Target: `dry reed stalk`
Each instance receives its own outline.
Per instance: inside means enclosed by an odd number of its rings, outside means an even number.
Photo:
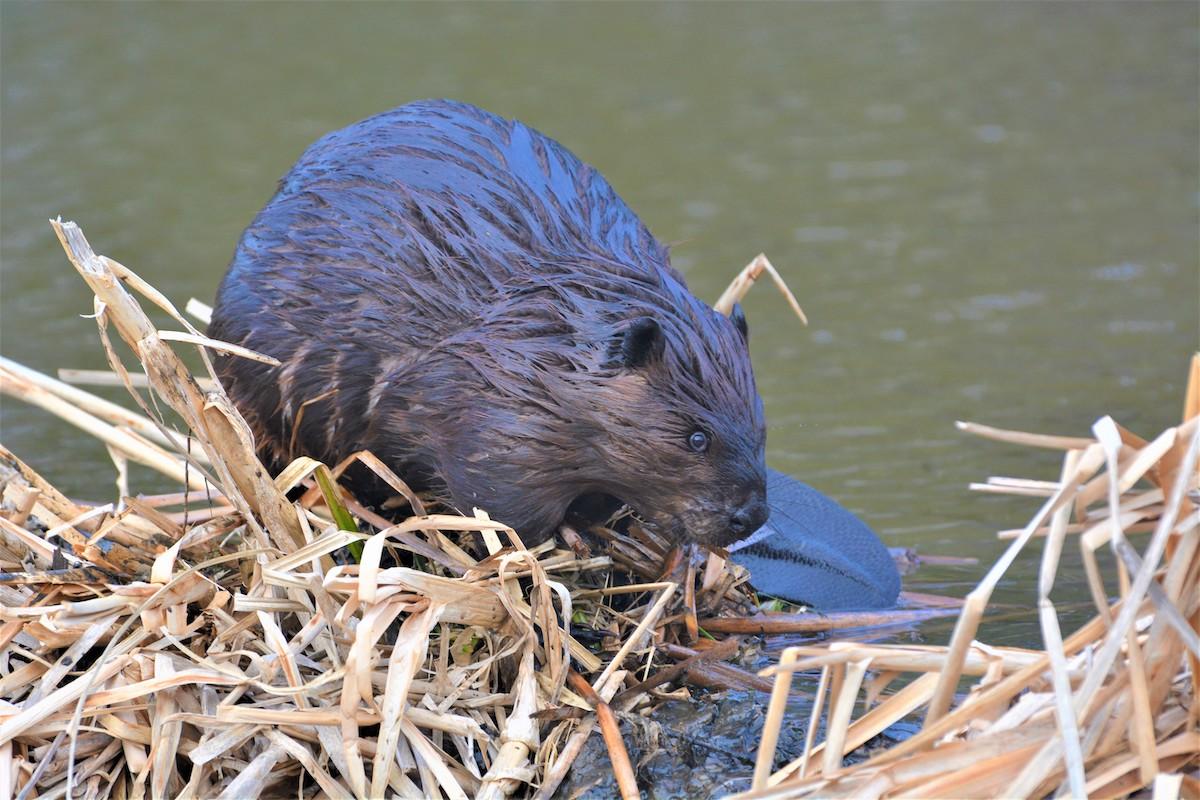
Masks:
[[[751,616],[737,617],[726,616],[705,618],[698,621],[701,628],[711,633],[752,634],[806,633],[841,629],[910,623],[957,614],[957,608],[923,608],[890,610],[866,612],[832,612],[827,614],[811,613],[763,612]]]
[[[750,288],[764,273],[768,274],[793,311],[803,324],[807,325],[807,318],[795,297],[782,278],[764,254],[760,253],[738,274],[712,307],[720,313],[728,316],[732,312],[734,305],[744,298]]]
[[[153,469],[180,483],[185,483],[194,491],[204,491],[207,485],[202,472],[189,473],[184,459],[170,454],[158,445],[139,436],[134,429],[111,424],[56,394],[29,380],[25,375],[29,370],[20,366],[21,373],[12,369],[13,362],[5,358],[0,364],[0,391],[28,403],[39,406],[98,439],[130,459]],[[131,419],[137,415],[127,414]]]
[[[1146,441],[1104,417],[1093,426],[1094,438],[1045,436],[959,423],[961,429],[993,439],[1065,451],[1059,481],[992,480],[987,485],[1048,498],[966,602],[950,646],[913,648],[845,642],[785,649],[780,665],[762,673],[775,676],[777,692],[788,685],[795,671],[823,669],[804,755],[766,777],[761,765],[771,763],[782,715],[769,712],[754,787],[743,798],[831,796],[881,797],[1044,796],[1122,796],[1150,786],[1166,795],[1193,778],[1164,779],[1170,773],[1200,765],[1200,715],[1196,714],[1197,666],[1200,662],[1200,514],[1194,511],[1200,477],[1200,355],[1192,359],[1183,424]],[[989,648],[973,639],[993,588],[1034,535],[1045,536],[1036,600],[1046,650]],[[1066,534],[1080,531],[1088,582],[1097,606],[1098,616],[1063,640],[1052,596]],[[926,708],[923,732],[851,767],[842,767],[840,757],[896,721],[919,712]],[[1117,600],[1109,601],[1094,553],[1108,543],[1117,560]],[[831,681],[826,742],[815,749],[810,742]],[[868,665],[881,673],[869,683],[861,717],[850,721],[862,676]],[[904,673],[922,676],[880,701],[880,690]],[[1152,536],[1139,553],[1125,535],[1150,523]],[[961,684],[966,676],[982,676],[962,695]],[[814,772],[812,758],[820,751],[824,758]]]
[[[97,396],[79,389],[63,380],[55,380],[0,355],[0,370],[8,380],[15,375],[64,400],[72,406],[120,429],[127,430],[162,447],[174,448],[178,444],[171,440],[148,418]],[[105,373],[113,379],[105,385],[123,386],[120,376],[113,372]],[[140,384],[146,385],[144,375]],[[136,386],[139,381],[133,381]]]
[[[765,787],[774,762],[782,720],[786,704],[791,691],[793,672],[789,669],[794,663],[798,654],[790,648],[780,659],[779,667],[787,673],[786,678],[781,676],[777,678],[772,689],[754,770],[752,788],[761,789]]]
[[[658,651],[671,658],[692,663],[685,670],[689,682],[701,687],[723,689],[734,689],[763,692],[770,692],[772,688],[771,682],[753,673],[726,662],[699,658],[708,651],[694,649],[669,642],[662,642],[657,645]]]
[[[70,386],[92,386],[115,387],[126,385],[121,376],[114,371],[59,368],[57,372],[59,381]],[[149,379],[142,373],[128,373],[127,378],[129,383],[136,388],[150,388]],[[202,390],[209,391],[215,388],[215,384],[209,379],[205,378],[197,378],[197,384]]]
[[[190,798],[317,793],[334,798],[398,796],[494,797],[548,795],[559,785],[600,718],[628,797],[637,793],[632,766],[621,758],[615,711],[645,702],[651,689],[676,677],[720,686],[765,680],[715,662],[737,652],[733,638],[700,654],[681,645],[695,642],[694,616],[754,607],[743,569],[719,560],[701,577],[686,563],[669,564],[670,543],[633,525],[629,532],[597,531],[607,551],[595,556],[555,549],[552,542],[530,549],[502,522],[430,511],[389,468],[367,452],[330,467],[301,457],[272,479],[257,459],[248,429],[215,378],[205,351],[214,349],[249,358],[263,357],[213,340],[192,326],[163,295],[122,264],[95,254],[74,223],[52,222],[72,265],[93,291],[98,331],[112,372],[66,374],[70,380],[124,385],[139,410],[132,411],[8,361],[0,362],[4,391],[36,402],[108,443],[120,470],[126,460],[149,464],[188,490],[130,498],[122,477],[118,504],[89,508],[71,501],[17,457],[0,447],[0,568],[8,572],[0,586],[0,796],[174,796]],[[407,519],[387,519],[365,509],[336,482],[352,461],[373,470],[415,514]],[[571,635],[579,617],[614,633],[605,647],[593,652]],[[141,307],[147,301],[173,318],[181,330],[159,331]],[[196,349],[207,374],[189,373],[173,348]],[[571,663],[591,681],[583,698],[565,686]],[[114,329],[138,362],[128,368],[108,336]],[[655,652],[685,661],[650,674]],[[620,567],[632,586],[608,586],[606,575]],[[211,310],[193,301],[187,311],[203,320]],[[163,403],[178,415],[182,429],[158,412]],[[363,547],[359,561],[346,556],[350,546]]]

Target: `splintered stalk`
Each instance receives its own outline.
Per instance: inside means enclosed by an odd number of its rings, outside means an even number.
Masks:
[[[716,311],[727,316],[732,313],[734,307],[746,294],[751,286],[765,273],[769,275],[779,291],[785,298],[792,310],[804,325],[808,324],[807,318],[795,297],[782,278],[764,254],[760,253],[738,274],[713,306]]]

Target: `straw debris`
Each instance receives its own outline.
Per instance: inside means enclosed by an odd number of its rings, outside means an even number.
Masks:
[[[480,512],[464,517],[430,507],[370,452],[330,466],[302,457],[272,478],[257,459],[249,430],[211,372],[208,349],[266,358],[207,338],[164,296],[120,263],[94,253],[75,223],[54,222],[68,258],[95,295],[95,320],[112,372],[63,371],[74,383],[124,385],[138,407],[134,411],[2,358],[0,390],[43,408],[105,442],[117,469],[117,502],[96,506],[70,499],[9,450],[0,453],[0,797],[123,797],[551,797],[596,727],[600,727],[623,798],[638,796],[637,777],[617,725],[621,715],[647,711],[669,681],[772,692],[750,797],[850,796],[1123,795],[1153,785],[1156,798],[1195,794],[1200,735],[1196,710],[1200,563],[1197,461],[1200,444],[1200,356],[1193,363],[1184,423],[1146,442],[1105,417],[1088,437],[1054,437],[961,425],[979,435],[1065,452],[1058,481],[992,478],[983,489],[1046,498],[1026,528],[1002,533],[1013,544],[961,606],[933,596],[892,614],[822,615],[763,611],[740,568],[713,552],[705,563],[638,526],[593,529],[590,541],[564,528],[565,550],[550,542],[528,548],[514,530]],[[842,641],[787,649],[777,665],[755,676],[731,664],[742,634],[812,631],[900,622],[957,613],[952,644],[937,648]],[[1046,650],[989,646],[974,638],[993,589],[1024,547],[1045,538],[1036,602]],[[1063,545],[1077,534],[1097,615],[1063,639],[1052,598]],[[795,672],[821,671],[804,753],[779,769],[773,761]],[[356,462],[390,484],[409,518],[386,518],[364,507],[337,481]],[[901,718],[922,717],[921,733],[850,767],[843,759]],[[132,461],[155,470],[180,486],[173,494],[131,495],[126,465]],[[760,275],[769,275],[803,314],[764,256],[757,257],[719,302],[729,308]],[[1107,545],[1116,556],[1116,575],[1103,576],[1095,553]],[[179,329],[156,328],[141,306],[148,301]],[[175,348],[196,351],[205,369],[193,375]],[[134,354],[132,370],[114,348],[113,330]],[[1139,551],[1128,538],[1143,531],[1151,536]]]
[[[653,690],[670,679],[722,686],[762,680],[731,665],[715,671],[711,662],[736,655],[736,639],[707,651],[696,618],[758,609],[744,570],[723,561],[700,576],[686,553],[637,526],[595,531],[602,544],[594,556],[577,533],[575,549],[525,545],[517,532],[480,512],[468,518],[431,509],[370,452],[330,466],[302,457],[272,478],[257,459],[248,428],[215,379],[206,352],[212,348],[263,361],[266,357],[204,337],[168,299],[123,265],[94,253],[75,223],[53,221],[67,257],[95,295],[94,315],[112,372],[64,372],[63,377],[125,386],[139,408],[131,410],[2,358],[2,392],[38,405],[105,442],[117,467],[119,502],[97,507],[71,500],[9,450],[0,452],[0,797],[233,797],[272,796],[497,798],[552,795],[596,725],[600,724],[625,796],[637,796],[636,780],[615,721],[656,701]],[[377,473],[414,515],[396,522],[362,507],[337,481],[354,461]],[[126,463],[146,465],[180,485],[176,493],[131,496]],[[146,302],[168,316],[177,330],[159,330],[142,309]],[[205,370],[194,376],[175,351],[181,347],[198,353]],[[137,364],[128,368],[114,346],[113,332],[128,345]]]
[[[1040,435],[959,422],[960,429],[995,440],[1065,451],[1059,480],[1051,482],[992,477],[981,489],[1047,498],[1025,529],[1000,534],[1012,544],[967,599],[948,647],[921,647],[840,642],[785,649],[779,664],[762,672],[775,680],[752,789],[738,798],[863,797],[1120,797],[1153,787],[1155,798],[1200,797],[1200,727],[1196,699],[1200,683],[1200,469],[1200,356],[1192,360],[1182,423],[1147,442],[1106,416],[1095,423],[1091,438]],[[1035,599],[1045,649],[993,648],[974,638],[994,588],[1030,540],[1045,537]],[[1068,535],[1076,534],[1097,616],[1064,640],[1052,596]],[[775,746],[794,674],[820,669],[820,680],[806,747],[801,757],[775,769]],[[908,716],[924,719],[921,732],[856,764],[844,765],[844,758],[892,724]],[[1115,574],[1103,576],[1096,553],[1107,546],[1115,556]],[[825,740],[817,745],[815,735],[823,706],[826,710]],[[1139,551],[1127,537],[1134,532],[1151,534]]]

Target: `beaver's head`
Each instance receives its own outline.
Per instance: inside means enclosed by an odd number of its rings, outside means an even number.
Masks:
[[[611,415],[602,459],[609,473],[604,490],[631,506],[644,521],[673,539],[722,546],[750,535],[766,521],[765,427],[762,402],[756,390],[749,358],[746,322],[740,308],[728,319],[696,300],[663,317],[643,316],[630,319],[618,336],[615,358],[618,371],[604,394]]]
[[[562,285],[530,291],[513,307],[491,311],[503,323],[472,334],[475,345],[463,357],[488,387],[471,398],[457,397],[455,426],[444,431],[445,459],[439,467],[456,504],[465,511],[478,505],[534,542],[552,535],[573,502],[584,496],[604,495],[629,505],[642,520],[671,539],[721,547],[751,534],[766,521],[765,423],[751,368],[745,319],[739,308],[727,319],[697,299],[680,283],[668,280],[631,299]]]

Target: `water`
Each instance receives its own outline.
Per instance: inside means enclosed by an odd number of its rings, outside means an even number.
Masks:
[[[97,249],[131,266],[175,299],[211,298],[238,235],[303,148],[322,133],[411,99],[449,95],[521,119],[561,141],[604,173],[672,251],[698,295],[714,299],[735,271],[763,250],[785,275],[813,321],[801,329],[770,287],[755,288],[747,302],[756,367],[770,420],[769,461],[841,500],[875,527],[890,545],[980,558],[979,566],[921,570],[909,587],[964,594],[1003,548],[993,533],[1025,523],[1039,501],[971,495],[965,485],[993,474],[1056,479],[1056,454],[968,439],[953,429],[955,419],[1080,436],[1105,413],[1147,437],[1179,419],[1186,361],[1198,341],[1198,7],[1193,3],[1114,4],[982,3],[679,5],[88,4],[0,4],[3,68],[0,352],[36,368],[103,367],[87,294],[44,221],[57,214],[79,221]],[[114,476],[103,447],[38,411],[3,400],[3,441],[71,494],[108,498]],[[1014,567],[996,599],[1032,606],[1037,549]],[[1037,622],[1026,616],[994,623],[984,633],[991,642],[1037,645]],[[1076,572],[1061,579],[1054,598],[1065,607],[1086,598]],[[945,640],[949,626],[929,625],[921,631],[931,641]]]

